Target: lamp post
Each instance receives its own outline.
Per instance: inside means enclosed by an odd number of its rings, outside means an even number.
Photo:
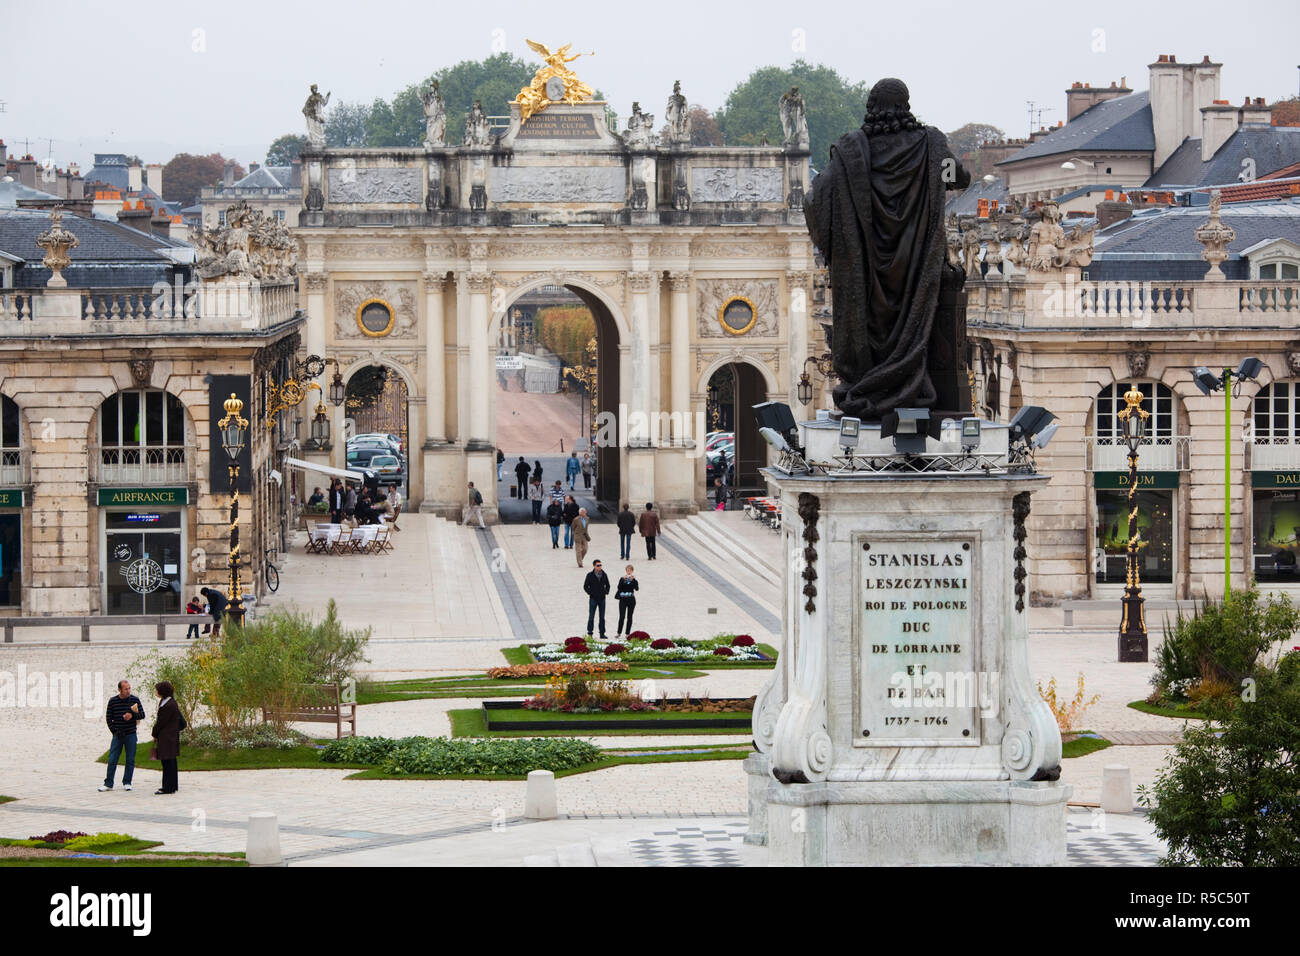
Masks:
[[[1251,357],[1242,360],[1236,370],[1225,368],[1221,376],[1216,376],[1204,366],[1198,367],[1193,372],[1195,384],[1206,397],[1218,390],[1223,390],[1225,399],[1224,496],[1224,601],[1231,599],[1231,426],[1232,420],[1231,403],[1234,391],[1239,392],[1241,381],[1256,379],[1262,367],[1262,362],[1257,358]]]
[[[1122,605],[1122,616],[1118,639],[1118,662],[1146,662],[1148,658],[1148,639],[1144,616],[1144,600],[1141,595],[1140,574],[1138,560],[1140,543],[1137,519],[1138,463],[1138,449],[1145,435],[1146,421],[1151,414],[1142,408],[1143,395],[1135,384],[1124,396],[1126,407],[1116,415],[1124,424],[1126,442],[1129,449],[1129,480],[1128,495],[1129,517],[1127,552],[1127,580]]]
[[[229,459],[230,495],[230,528],[229,533],[230,559],[230,587],[231,593],[227,614],[233,624],[242,627],[244,613],[239,571],[238,488],[238,458],[245,446],[246,432],[249,422],[240,415],[244,403],[233,394],[224,404],[226,415],[218,422],[222,445]]]

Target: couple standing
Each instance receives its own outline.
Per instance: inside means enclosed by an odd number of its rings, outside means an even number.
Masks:
[[[592,636],[596,615],[599,614],[599,636],[603,641],[606,637],[605,611],[606,598],[610,591],[610,582],[602,567],[601,562],[596,559],[584,582],[584,589],[589,599],[589,611],[586,630],[588,639]],[[619,579],[615,592],[619,605],[619,615],[616,637],[625,634],[630,635],[632,631],[632,621],[640,585],[635,577],[633,565],[628,564],[625,569],[625,575]]]

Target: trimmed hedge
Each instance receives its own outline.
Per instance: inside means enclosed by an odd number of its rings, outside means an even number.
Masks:
[[[401,738],[354,737],[331,742],[322,753],[321,760],[328,762],[372,765],[385,774],[471,775],[522,775],[537,769],[557,771],[570,769],[599,760],[601,749],[588,742],[567,738],[473,740],[419,737]]]

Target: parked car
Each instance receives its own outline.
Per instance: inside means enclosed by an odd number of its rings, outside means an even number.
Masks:
[[[349,446],[354,442],[364,445],[379,444],[391,447],[394,453],[399,455],[403,453],[404,447],[400,437],[389,433],[361,433],[353,436],[349,441]]]
[[[377,472],[379,484],[384,485],[401,485],[405,479],[405,469],[402,460],[394,455],[375,455],[369,460],[368,469]]]

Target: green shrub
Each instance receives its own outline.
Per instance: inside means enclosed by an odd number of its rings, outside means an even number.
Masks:
[[[442,738],[410,737],[398,740],[358,737],[332,742],[322,754],[322,761],[373,765],[384,773],[395,775],[418,774],[467,776],[480,775],[523,775],[533,770],[542,769],[556,771],[570,769],[599,760],[601,749],[590,743],[570,738],[467,740]]]
[[[1156,655],[1155,670],[1151,680],[1159,697],[1169,700],[1185,700],[1193,686],[1204,680],[1218,684],[1225,682],[1235,688],[1253,672],[1260,655],[1274,644],[1288,638],[1300,625],[1300,612],[1286,595],[1269,595],[1266,604],[1261,607],[1259,591],[1252,589],[1233,592],[1231,600],[1221,602],[1208,598],[1188,617],[1179,610],[1172,624],[1166,621],[1165,638]]]
[[[279,729],[269,724],[259,724],[249,728],[238,728],[228,737],[224,737],[219,727],[209,725],[188,727],[181,735],[182,747],[206,750],[235,748],[240,749],[274,749],[287,750],[310,743],[309,736],[290,728]]]
[[[97,848],[131,842],[136,839],[132,836],[119,833],[105,832],[87,836],[78,837],[68,841],[64,845],[64,849],[76,852],[88,851]]]
[[[354,736],[329,742],[321,754],[321,758],[324,762],[371,765],[377,764],[385,758],[399,741],[390,738],[361,736]]]
[[[364,657],[371,630],[345,630],[339,621],[335,601],[329,600],[324,618],[317,623],[310,615],[278,608],[242,628],[229,626],[221,640],[203,639],[193,642],[184,656],[167,656],[155,651],[134,663],[127,674],[145,679],[151,688],[159,679],[172,681],[176,697],[191,724],[199,722],[193,709],[202,706],[207,712],[206,722],[216,727],[226,747],[259,725],[264,707],[274,713],[290,711],[305,702],[308,684],[346,683]],[[284,721],[277,721],[276,732],[281,739],[289,736]]]
[[[1207,726],[1187,728],[1154,785],[1139,788],[1139,802],[1148,809],[1157,834],[1168,844],[1167,865],[1295,867],[1300,862],[1300,738],[1300,654],[1290,653],[1274,669],[1260,668],[1252,675],[1256,683],[1235,707],[1220,711],[1221,733]]]

